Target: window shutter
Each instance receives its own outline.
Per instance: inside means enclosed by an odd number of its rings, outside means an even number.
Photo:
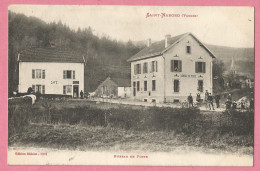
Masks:
[[[205,70],[205,68],[206,70],[205,65],[207,63],[203,62],[203,73],[207,72]]]
[[[66,94],[66,86],[63,86],[63,94]]]
[[[156,73],[158,70],[158,65],[157,61],[155,61],[156,65]]]
[[[136,76],[136,63],[134,66],[134,73]]]
[[[32,77],[34,80],[35,76],[35,71],[36,70],[32,69]]]
[[[45,85],[42,85],[42,94],[45,94]]]
[[[198,62],[195,62],[195,73],[198,73]]]
[[[42,70],[42,79],[45,79],[45,70]]]
[[[174,60],[171,60],[171,72],[175,71],[174,70]]]
[[[181,81],[177,80],[178,86],[178,92],[180,92],[180,82]]]
[[[66,72],[67,71],[63,70],[63,79],[66,79]]]
[[[73,79],[75,79],[75,70],[73,70]]]
[[[179,65],[178,63],[179,67],[179,72],[182,72],[182,62],[183,61],[179,60]]]
[[[38,70],[37,74],[38,72],[39,74],[39,78],[42,78],[41,74],[42,76],[41,70]]]
[[[32,85],[32,89],[35,94],[35,85]]]

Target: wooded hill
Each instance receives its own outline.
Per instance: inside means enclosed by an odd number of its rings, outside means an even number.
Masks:
[[[225,66],[225,70],[229,70],[231,65],[232,57],[234,57],[234,62],[236,70],[243,73],[248,73],[252,76],[254,76],[254,48],[238,48],[221,46],[211,45],[206,45],[216,56],[218,60],[222,60]]]
[[[17,57],[18,53],[25,49],[32,47],[49,47],[50,43],[54,43],[56,48],[67,50],[75,51],[83,55],[88,60],[85,69],[85,91],[93,91],[98,85],[101,82],[108,76],[125,77],[130,77],[130,66],[127,59],[142,49],[142,45],[138,46],[134,45],[130,40],[127,43],[114,40],[108,36],[104,35],[100,37],[93,34],[91,26],[83,30],[79,29],[76,31],[72,30],[66,25],[60,22],[47,23],[35,17],[28,17],[22,14],[17,14],[13,12],[9,11],[8,16],[8,22],[9,24],[8,29],[9,43],[8,41],[9,51],[8,60],[9,76],[8,80],[9,84],[9,92],[15,91],[17,89],[18,81],[18,72],[14,72],[17,70]]]

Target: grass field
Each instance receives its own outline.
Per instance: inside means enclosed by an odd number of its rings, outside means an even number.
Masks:
[[[134,108],[127,105],[113,104],[104,103],[96,104],[92,102],[80,101],[39,101],[34,105],[9,105],[9,146],[46,147],[61,149],[102,151],[103,150],[124,150],[159,151],[166,152],[182,150],[191,150],[209,152],[231,152],[245,154],[253,154],[254,126],[254,116],[253,112],[240,112],[236,111],[222,112],[202,112],[197,109],[179,109],[135,106]]]

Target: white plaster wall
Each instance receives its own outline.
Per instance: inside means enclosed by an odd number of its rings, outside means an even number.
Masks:
[[[164,88],[163,90],[164,84],[163,78],[164,72],[164,64],[162,56],[158,56],[156,57],[150,58],[138,61],[131,62],[131,97],[132,97],[135,99],[142,100],[142,102],[144,98],[147,98],[149,102],[153,99],[156,99],[156,102],[163,102],[163,96]],[[140,92],[136,91],[136,96],[134,98],[133,94],[133,84],[134,80],[135,82],[140,81]],[[140,63],[141,65],[141,74],[134,75],[134,65]],[[153,61],[157,61],[157,72],[151,72],[151,62]],[[146,63],[144,62],[148,62],[148,73],[143,74],[143,63]],[[152,80],[156,80],[156,91],[152,91]],[[147,82],[147,91],[144,91],[144,83],[145,79]],[[149,93],[150,91],[151,95],[149,97]]]
[[[41,85],[45,85],[45,94],[63,94],[63,86],[66,85],[73,85],[73,81],[79,81],[79,84],[75,84],[75,85],[79,85],[79,94],[81,90],[84,91],[84,64],[82,63],[55,63],[33,62],[20,62],[19,65],[19,83],[18,87],[20,92],[22,93],[27,92],[28,87],[30,87],[33,85],[39,84]],[[32,69],[45,69],[45,79],[33,79],[32,76]],[[63,79],[63,70],[75,70],[75,79]],[[52,82],[57,80],[57,84]]]
[[[203,93],[201,93],[201,97],[204,98],[205,90],[207,90],[212,93],[212,63],[213,59],[210,55],[193,37],[189,35],[182,40],[172,48],[163,55],[165,58],[165,65],[166,73],[165,78],[166,84],[165,89],[166,87],[166,100],[172,102],[174,98],[180,98],[180,100],[188,99],[186,98],[191,92],[195,102],[198,85],[198,80],[203,80],[204,87],[203,89]],[[171,72],[171,60],[182,60],[182,72]],[[206,73],[195,73],[195,62],[201,62],[206,62]],[[180,92],[178,93],[174,92],[173,85],[173,79],[180,79]],[[191,54],[186,54],[186,45],[191,45]],[[179,57],[173,57],[177,55]],[[201,57],[203,59],[198,59]]]
[[[128,98],[131,96],[131,87],[118,87],[118,96],[119,96],[123,98],[125,98],[125,94],[127,99]]]
[[[198,80],[203,80],[203,92],[199,94],[201,94],[201,98],[204,98],[205,90],[207,90],[212,93],[213,88],[212,77],[212,63],[213,59],[205,48],[198,43],[193,37],[189,35],[183,39],[177,44],[167,51],[161,56],[145,59],[137,61],[131,62],[131,96],[135,99],[142,100],[147,98],[149,102],[154,98],[158,102],[164,102],[165,99],[168,102],[173,102],[173,99],[180,99],[180,101],[187,99],[187,97],[191,92],[195,102],[196,98],[196,95],[198,87]],[[171,60],[182,60],[182,72],[171,72]],[[195,73],[195,62],[201,62],[206,62],[206,73]],[[133,97],[133,81],[140,81],[140,91],[136,93],[136,97]],[[176,93],[173,88],[173,79],[180,79],[180,92]],[[151,68],[150,63],[155,60],[158,61],[158,72],[151,73],[150,70]],[[141,64],[141,74],[135,75],[134,72],[134,65],[139,63]],[[143,63],[148,61],[148,73],[143,75]],[[156,79],[156,91],[152,92],[152,79]],[[148,91],[143,91],[144,85],[144,80],[148,80]],[[186,54],[186,46],[188,43],[191,47],[191,54]],[[151,96],[148,95],[149,90],[151,92]],[[179,57],[174,57],[176,55]]]

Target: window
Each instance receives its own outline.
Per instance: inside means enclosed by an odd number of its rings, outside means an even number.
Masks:
[[[157,61],[152,61],[151,64],[151,72],[157,72]]]
[[[186,52],[189,54],[191,54],[191,46],[187,45],[186,48]]]
[[[144,81],[144,91],[147,91],[147,81]]]
[[[141,64],[135,64],[134,67],[134,74],[136,75],[137,74],[141,74]]]
[[[137,91],[140,91],[140,81],[137,81]]]
[[[35,79],[35,78],[38,79],[42,79],[40,78],[45,79],[45,70],[39,69],[32,69],[32,78]]]
[[[73,70],[64,70],[63,73],[63,79],[75,79],[75,70],[71,71]]]
[[[198,90],[199,92],[203,92],[203,80],[198,80]]]
[[[63,88],[63,94],[71,94],[72,92],[72,85],[64,85]]]
[[[35,92],[37,93],[41,93],[41,85],[37,85],[35,86],[36,90]]]
[[[173,102],[176,103],[180,102],[180,99],[175,98],[174,97]]]
[[[171,72],[182,72],[182,61],[180,60],[171,60]]]
[[[198,73],[205,73],[205,67],[206,63],[204,62],[195,62],[195,72]]]
[[[45,94],[45,85],[32,85],[33,92],[38,93]]]
[[[148,71],[148,63],[146,61],[143,65],[143,73],[147,73]]]
[[[152,80],[152,91],[156,91],[156,80]]]
[[[104,85],[102,88],[102,94],[107,94],[107,86]]]
[[[179,92],[179,80],[174,80],[174,92]]]
[[[36,69],[36,78],[41,78],[41,70],[40,69]]]

